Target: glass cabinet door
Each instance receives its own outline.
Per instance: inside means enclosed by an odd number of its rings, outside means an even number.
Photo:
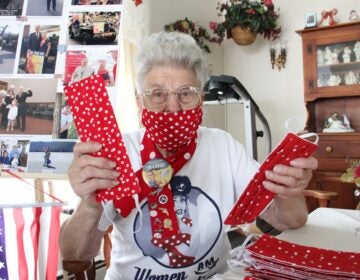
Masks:
[[[360,84],[360,41],[348,41],[346,42],[336,43],[332,44],[318,45],[316,46],[317,64],[317,86],[320,87],[348,86]]]

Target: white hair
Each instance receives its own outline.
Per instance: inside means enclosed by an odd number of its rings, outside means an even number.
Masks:
[[[195,74],[202,88],[210,75],[210,65],[207,57],[203,50],[198,46],[194,38],[188,34],[177,32],[161,32],[152,34],[144,39],[140,45],[136,59],[136,84],[137,92],[139,93],[143,91],[143,83],[145,75],[155,66],[178,66],[183,68],[192,70]]]

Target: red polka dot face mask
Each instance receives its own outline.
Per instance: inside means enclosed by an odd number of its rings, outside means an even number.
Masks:
[[[197,130],[202,121],[202,116],[203,114],[201,105],[200,105],[193,109],[176,112],[153,112],[145,108],[142,110],[142,122],[153,142],[161,148],[170,152],[174,152],[196,137]]]

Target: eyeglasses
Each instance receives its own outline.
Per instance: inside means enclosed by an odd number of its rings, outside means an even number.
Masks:
[[[149,89],[143,92],[142,96],[144,103],[146,107],[156,109],[165,107],[168,103],[170,99],[170,93],[174,93],[178,101],[182,106],[186,107],[190,107],[195,105],[199,102],[200,98],[202,92],[200,88],[195,87],[191,86],[185,86],[177,89],[172,92],[166,89],[162,88],[157,88]]]

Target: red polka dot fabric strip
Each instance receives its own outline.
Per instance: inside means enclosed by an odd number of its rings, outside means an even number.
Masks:
[[[300,245],[281,240],[269,235],[264,234],[254,243],[245,249],[246,262],[250,264],[246,269],[254,277],[261,279],[307,279],[311,280],[320,279],[332,280],[347,279],[360,279],[360,254],[358,253],[329,250]]]
[[[302,138],[292,133],[288,133],[285,137],[273,151],[267,157],[234,206],[225,220],[224,224],[233,225],[238,225],[248,223],[252,223],[270,203],[275,195],[263,187],[262,183],[266,179],[265,174],[265,170],[272,170],[274,166],[278,164],[289,165],[292,160],[296,158],[303,157],[307,158],[313,154],[318,147],[318,145]]]
[[[64,88],[64,92],[67,97],[68,104],[70,105],[77,131],[82,142],[93,141],[102,144],[102,148],[99,152],[92,154],[92,156],[105,157],[116,162],[116,170],[120,172],[118,180],[120,183],[112,188],[97,191],[97,201],[118,200],[122,198],[129,197],[140,192],[140,188],[126,151],[116,120],[115,115],[108,96],[103,79],[100,75],[94,75],[70,85]]]

